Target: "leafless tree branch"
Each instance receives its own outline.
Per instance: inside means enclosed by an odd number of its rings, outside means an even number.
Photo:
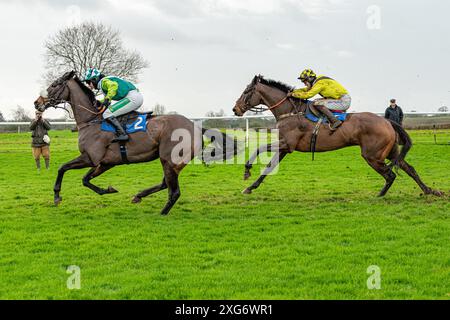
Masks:
[[[90,67],[95,67],[102,71],[104,74],[122,77],[131,81],[138,81],[138,76],[142,70],[148,67],[148,63],[139,52],[125,49],[121,37],[120,32],[100,23],[85,22],[77,26],[65,28],[61,30],[47,40],[44,45],[46,51],[45,56],[45,60],[47,72],[44,76],[45,83],[49,83],[69,69],[75,70],[80,76],[84,75],[85,70]]]

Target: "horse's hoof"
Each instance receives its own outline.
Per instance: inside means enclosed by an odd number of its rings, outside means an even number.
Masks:
[[[107,190],[107,193],[111,193],[110,194],[114,193],[118,193],[119,191],[114,188],[110,186],[109,186]]]
[[[251,194],[252,192],[252,190],[251,190],[247,188],[247,190],[246,188],[243,192],[242,190],[242,194]]]
[[[250,172],[246,172],[244,175],[244,181],[248,180],[251,176],[251,173]]]
[[[440,197],[441,197],[445,194],[443,192],[436,190],[431,189],[427,191],[423,194],[428,195],[432,195]]]
[[[134,204],[137,204],[142,202],[142,199],[139,197],[135,196],[132,200],[133,205]]]
[[[59,206],[59,205],[62,201],[62,197],[57,197],[59,198],[55,198],[54,201],[55,206]]]

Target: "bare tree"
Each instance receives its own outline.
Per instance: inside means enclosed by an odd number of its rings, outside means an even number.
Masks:
[[[28,122],[32,120],[27,111],[21,106],[17,106],[17,107],[13,112],[13,120],[19,122]]]
[[[153,109],[153,113],[156,115],[162,115],[166,114],[166,108],[165,106],[160,104],[156,104]]]
[[[0,110],[0,122],[5,122],[6,121],[2,112]]]
[[[438,111],[439,112],[448,112],[448,107],[447,106],[443,106],[439,108]]]
[[[47,73],[43,77],[48,84],[63,73],[71,69],[76,71],[80,75],[84,75],[85,70],[91,67],[97,68],[105,74],[121,77],[133,81],[137,81],[139,73],[144,69],[148,67],[148,62],[136,51],[132,51],[125,49],[121,37],[120,32],[111,27],[100,23],[86,22],[79,25],[65,28],[59,31],[45,42],[46,55],[45,53]]]

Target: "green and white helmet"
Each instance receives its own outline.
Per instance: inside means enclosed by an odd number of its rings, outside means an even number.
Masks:
[[[94,68],[90,68],[86,71],[84,81],[90,81],[94,79],[98,79],[100,77],[101,73],[100,71]]]

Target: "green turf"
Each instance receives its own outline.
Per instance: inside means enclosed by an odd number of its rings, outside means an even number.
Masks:
[[[93,182],[101,186],[113,185],[121,193],[100,197],[82,186],[81,179],[86,170],[72,171],[66,174],[62,189],[63,202],[60,207],[54,207],[52,190],[58,166],[77,156],[76,134],[68,132],[52,132],[52,166],[49,172],[36,173],[31,155],[29,134],[0,134],[0,299],[411,299],[450,299],[450,197],[421,196],[421,191],[405,173],[401,175],[385,198],[376,198],[384,180],[369,167],[359,155],[359,148],[350,148],[316,156],[316,161],[312,163],[308,154],[292,154],[285,159],[278,174],[270,177],[253,195],[245,196],[240,193],[250,183],[242,181],[243,165],[189,165],[181,175],[182,196],[168,217],[158,215],[168,195],[165,191],[147,198],[139,205],[131,205],[130,200],[136,192],[160,182],[162,174],[159,162],[130,166],[117,167]],[[450,145],[433,145],[433,134],[424,131],[411,134],[417,142],[407,158],[430,186],[450,192]],[[81,290],[67,290],[67,269],[71,264],[81,267]],[[366,284],[370,264],[381,267],[381,290],[368,290]],[[440,135],[439,139],[450,141],[450,133]],[[260,167],[256,166],[253,170],[254,180]]]

